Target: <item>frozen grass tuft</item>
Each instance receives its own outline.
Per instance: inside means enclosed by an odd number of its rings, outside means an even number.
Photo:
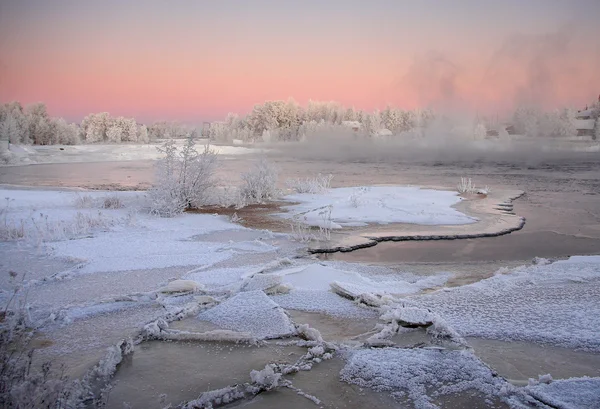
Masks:
[[[294,216],[290,225],[291,229],[291,236],[293,240],[304,243],[316,240],[328,241],[331,239],[332,221],[331,215],[333,206],[332,205],[328,205],[318,208],[312,209],[308,211],[300,213]],[[320,218],[318,225],[319,232],[317,236],[314,234],[311,227],[308,222],[306,214],[316,212]]]
[[[73,204],[74,204],[76,208],[85,209],[94,207],[95,202],[92,196],[88,194],[77,194]]]
[[[51,220],[47,214],[39,213],[27,219],[9,220],[4,214],[0,229],[0,241],[13,241],[24,240],[34,245],[39,245],[43,243],[71,239],[87,235],[96,230],[103,229],[107,229],[119,223],[125,223],[129,225],[134,224],[134,216],[132,212],[124,220],[107,217],[99,210],[96,214],[92,214],[79,212],[70,220]]]
[[[292,179],[288,179],[286,182],[287,187],[297,193],[306,193],[315,194],[324,193],[331,188],[331,182],[334,176],[330,174],[325,176],[319,173],[316,177],[302,179],[300,178]]]
[[[461,177],[461,181],[460,182],[457,186],[457,191],[462,194],[463,193],[471,193],[469,194],[477,193],[477,189],[471,179],[472,178]]]
[[[88,194],[78,194],[75,199],[73,204],[76,208],[83,209],[97,208],[106,209],[119,209],[125,207],[123,201],[118,195],[114,194],[110,194],[105,196],[101,198],[95,198]]]
[[[105,209],[119,209],[124,207],[124,205],[120,197],[116,195],[112,194],[114,195],[109,195],[103,198],[102,204],[101,207]]]

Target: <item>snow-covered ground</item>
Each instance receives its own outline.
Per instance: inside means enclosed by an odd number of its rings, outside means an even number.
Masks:
[[[248,374],[247,382],[232,380],[228,387],[217,391],[193,390],[197,407],[252,398],[259,392],[286,387],[315,403],[321,399],[297,388],[293,374],[327,366],[334,355],[345,359],[339,376],[342,381],[372,389],[418,408],[444,407],[444,398],[474,392],[468,399],[479,397],[488,405],[501,401],[517,409],[533,402],[540,407],[586,408],[600,403],[599,377],[553,380],[547,376],[522,388],[511,384],[478,358],[469,345],[465,336],[524,341],[598,353],[600,257],[576,257],[552,263],[540,259],[536,265],[500,271],[486,280],[455,288],[444,287],[452,275],[443,271],[427,276],[377,267],[322,261],[304,256],[303,245],[290,240],[288,235],[247,229],[217,215],[187,214],[166,220],[146,213],[143,192],[80,192],[60,190],[2,190],[0,194],[7,198],[0,215],[0,228],[5,241],[0,244],[0,266],[24,278],[28,316],[43,342],[36,355],[66,363],[69,374],[111,378],[123,357],[135,346],[150,340],[183,340],[231,342],[299,347],[304,352],[293,364],[274,363]],[[289,199],[301,202],[291,213],[333,204],[332,219],[335,223],[471,223],[475,221],[450,207],[460,200],[455,193],[411,188],[375,188],[360,190],[354,207],[354,189],[333,189],[331,195],[296,195]],[[287,313],[291,310],[373,324],[373,329],[346,341],[325,340],[319,331]],[[2,277],[0,300],[7,302],[15,285]],[[420,341],[406,347],[409,337],[417,337]],[[179,327],[173,322],[182,319],[186,327]]]
[[[156,160],[163,156],[157,148],[161,146],[161,141],[147,144],[93,144],[71,145],[10,145],[9,150],[12,154],[9,165],[16,165],[50,163],[102,162],[113,161]],[[252,153],[257,150],[244,147],[234,146],[224,146],[210,145],[219,155],[240,155]],[[201,150],[207,141],[200,141],[197,149]],[[176,146],[183,146],[184,140],[176,140]]]

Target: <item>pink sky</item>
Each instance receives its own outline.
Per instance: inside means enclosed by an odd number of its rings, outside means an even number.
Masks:
[[[333,100],[362,109],[384,108],[388,104],[405,108],[430,107],[452,111],[500,112],[519,102],[539,103],[547,109],[568,105],[578,107],[597,98],[600,91],[600,2],[594,0],[562,1],[545,0],[471,1],[326,1],[190,1],[0,0],[0,101],[45,102],[51,114],[77,121],[90,112],[107,111],[114,115],[134,116],[143,121],[173,119],[195,123],[223,118],[227,112],[247,113],[253,105],[268,99]]]

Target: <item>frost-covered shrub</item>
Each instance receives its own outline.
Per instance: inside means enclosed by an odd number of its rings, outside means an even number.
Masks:
[[[173,217],[187,209],[196,208],[206,204],[210,190],[215,187],[216,181],[214,175],[217,164],[217,153],[207,144],[201,154],[196,150],[193,136],[189,136],[183,148],[178,152],[173,140],[167,141],[159,149],[165,156],[159,160],[156,166],[156,181],[149,193],[151,213],[164,217]]]
[[[78,381],[70,381],[63,371],[56,370],[50,361],[42,363],[41,368],[33,365],[34,348],[30,345],[34,334],[32,330],[26,303],[26,294],[22,290],[24,276],[19,279],[18,274],[10,270],[9,275],[10,292],[7,303],[0,309],[0,408],[71,408],[78,407],[82,402],[82,395],[83,389]]]
[[[248,172],[242,175],[243,183],[241,187],[241,193],[248,203],[260,203],[266,200],[275,198],[277,194],[276,186],[278,178],[278,169],[264,158],[255,164],[254,168]]]
[[[288,179],[286,182],[287,187],[297,193],[305,193],[316,194],[325,192],[331,188],[331,180],[333,179],[333,175],[329,175],[325,176],[319,173],[316,177],[302,179],[300,178],[292,179]]]

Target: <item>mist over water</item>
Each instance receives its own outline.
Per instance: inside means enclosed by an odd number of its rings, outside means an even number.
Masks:
[[[512,164],[522,166],[535,166],[576,162],[580,166],[588,162],[594,168],[600,164],[600,151],[597,143],[573,142],[562,142],[548,138],[502,138],[477,140],[453,131],[435,126],[426,130],[423,135],[403,134],[381,138],[371,138],[355,135],[350,131],[334,130],[320,132],[299,143],[285,143],[273,145],[272,155],[284,154],[298,159],[343,162],[378,162],[395,163],[445,165],[457,163],[467,163]]]

